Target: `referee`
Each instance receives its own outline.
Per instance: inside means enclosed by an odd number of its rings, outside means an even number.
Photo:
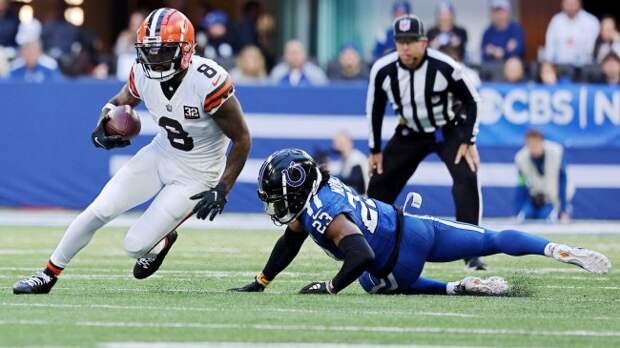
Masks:
[[[368,196],[388,203],[393,203],[422,160],[431,153],[435,152],[445,164],[453,180],[452,192],[456,208],[456,220],[478,225],[481,211],[481,200],[476,173],[479,165],[479,157],[475,144],[477,129],[476,121],[478,93],[464,77],[461,66],[449,57],[429,47],[422,22],[416,15],[403,15],[394,21],[396,51],[382,57],[372,66],[368,89],[366,109],[370,127],[369,146],[370,150],[369,167],[372,176],[369,183]],[[381,129],[387,100],[400,117],[400,121],[393,136],[382,151],[381,146]],[[465,260],[467,270],[485,270],[485,265],[478,258]]]

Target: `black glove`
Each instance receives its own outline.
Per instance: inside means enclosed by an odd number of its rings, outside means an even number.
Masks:
[[[200,200],[193,209],[193,213],[195,213],[197,218],[204,220],[209,216],[209,220],[212,222],[216,215],[222,212],[226,203],[227,203],[225,185],[222,183],[218,183],[214,188],[197,194],[191,197],[192,200]]]
[[[263,292],[265,288],[266,287],[259,283],[255,279],[253,282],[239,288],[234,288],[228,289],[228,291],[235,292]]]
[[[98,124],[94,131],[92,132],[91,137],[93,143],[96,147],[100,147],[109,150],[113,148],[120,147],[125,147],[131,144],[128,140],[123,140],[120,135],[114,135],[108,136],[105,134],[104,125],[106,121],[107,123],[107,118],[103,118]]]
[[[333,292],[329,290],[330,285],[326,282],[312,282],[304,287],[298,292],[301,294],[333,294]]]

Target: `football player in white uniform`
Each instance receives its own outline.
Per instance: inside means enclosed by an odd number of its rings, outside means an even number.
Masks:
[[[161,131],[113,176],[94,201],[69,226],[45,268],[41,272],[14,285],[14,294],[48,293],[56,282],[57,277],[73,257],[87,245],[97,230],[120,214],[154,197],[153,202],[126,234],[124,248],[130,256],[137,259],[134,269],[134,276],[139,279],[148,277],[157,270],[177,237],[176,228],[194,212],[199,219],[212,219],[223,210],[227,196],[244,165],[248,155],[251,143],[249,132],[231,80],[227,72],[214,61],[194,55],[195,39],[193,26],[182,12],[168,8],[161,8],[150,13],[138,30],[136,47],[138,63],[131,70],[129,81],[104,107],[92,138],[94,145],[106,149],[128,146],[129,142],[116,135],[107,136],[103,130],[109,111],[116,105],[136,106],[143,101]],[[232,145],[227,157],[226,151],[231,140]]]

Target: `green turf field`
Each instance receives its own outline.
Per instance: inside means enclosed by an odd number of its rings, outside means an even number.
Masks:
[[[523,296],[507,298],[425,296],[374,296],[365,294],[356,283],[337,296],[296,295],[296,291],[310,281],[331,279],[339,267],[308,239],[297,261],[262,294],[237,294],[224,292],[229,287],[245,285],[262,267],[278,234],[264,231],[251,232],[182,230],[179,239],[159,272],[149,280],[137,281],[131,275],[133,261],[124,255],[122,248],[123,230],[106,228],[97,234],[91,244],[77,256],[65,272],[50,295],[16,296],[10,291],[13,283],[43,265],[62,234],[61,228],[0,228],[0,347],[26,346],[35,347],[96,347],[105,342],[274,342],[401,344],[424,346],[529,347],[620,347],[620,272],[615,268],[608,276],[597,276],[543,257],[522,257],[494,256],[486,259],[492,270],[484,274],[503,276],[518,284]],[[615,265],[620,265],[620,236],[574,236],[554,236],[555,240],[589,247],[607,254]],[[456,280],[464,276],[461,262],[446,264],[429,264],[424,275],[443,280]]]

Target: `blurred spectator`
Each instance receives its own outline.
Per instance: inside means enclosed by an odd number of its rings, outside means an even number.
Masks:
[[[262,13],[259,17],[256,24],[258,39],[258,46],[265,59],[266,66],[268,73],[275,66],[276,62],[274,51],[273,42],[273,34],[275,31],[275,22],[274,18],[271,14],[267,13]]]
[[[130,54],[135,57],[136,50],[134,45],[137,39],[137,31],[139,27],[144,20],[146,16],[145,12],[142,10],[131,12],[127,28],[122,31],[119,35],[116,41],[114,48],[114,53],[118,56],[125,54]]]
[[[16,40],[20,47],[19,51],[20,55],[12,64],[10,72],[10,78],[16,80],[20,80],[28,82],[40,82],[52,80],[58,80],[62,78],[57,62],[52,58],[43,54],[40,40],[41,28],[41,24],[35,19],[30,22],[20,24],[18,32],[16,36]]]
[[[538,75],[536,81],[545,85],[554,85],[558,83],[558,75],[556,67],[552,63],[544,62],[539,65],[538,70]]]
[[[136,50],[134,45],[137,39],[137,30],[147,15],[142,11],[133,11],[130,16],[127,28],[120,33],[116,41],[114,52],[117,58],[116,63],[116,75],[118,80],[127,81],[131,68],[135,62]]]
[[[1,79],[8,76],[9,70],[9,62],[8,55],[5,51],[7,50],[3,47],[0,47],[0,79]]]
[[[208,13],[203,19],[202,24],[206,31],[206,45],[204,49],[204,56],[215,61],[227,69],[231,69],[234,65],[234,50],[235,44],[232,36],[228,30],[228,15],[223,11],[219,10],[215,10]]]
[[[231,70],[230,74],[235,84],[261,84],[267,82],[267,77],[264,57],[259,49],[255,46],[245,46],[240,53],[236,61],[236,67]]]
[[[525,82],[525,74],[524,67],[522,62],[520,58],[515,57],[511,57],[506,60],[504,64],[504,81],[510,83],[516,83]]]
[[[339,168],[331,173],[338,177],[346,184],[354,188],[360,194],[365,194],[368,183],[368,161],[366,156],[360,151],[354,148],[352,139],[346,132],[337,133],[332,140],[332,148],[339,154],[341,161]]]
[[[553,17],[547,29],[546,35],[545,52],[545,60],[555,64],[568,64],[576,66],[581,66],[590,62],[592,57],[595,40],[599,32],[599,23],[596,17],[582,9],[580,0],[562,0],[562,11]]]
[[[101,50],[102,44],[94,32],[85,28],[80,28],[79,33],[78,41],[72,45],[71,54],[68,56],[63,56],[60,61],[62,70],[65,75],[74,76],[88,76],[99,79],[104,79],[108,77],[109,69],[109,64],[100,62],[99,50]]]
[[[473,86],[473,87],[477,89],[481,86],[481,81],[479,73],[475,70],[466,65],[462,61],[462,57],[459,50],[456,47],[447,46],[440,50],[452,58],[456,61],[459,62],[463,71],[464,75]]]
[[[377,38],[372,52],[373,60],[377,60],[388,52],[395,50],[395,45],[393,29],[393,25],[389,25],[391,26],[383,32],[380,33]],[[409,1],[398,0],[394,2],[392,9],[392,14],[393,20],[403,15],[411,13],[411,6]]]
[[[427,35],[430,47],[439,50],[445,47],[455,47],[459,52],[461,59],[465,59],[465,51],[467,40],[467,33],[465,29],[455,25],[454,20],[454,9],[452,4],[447,1],[443,1],[437,4],[435,13],[436,15],[436,26],[432,27],[428,32]]]
[[[78,27],[66,21],[64,17],[64,11],[67,5],[64,1],[57,0],[49,13],[49,18],[43,25],[41,36],[43,44],[44,51],[59,62],[61,70],[65,75],[74,76],[80,76],[87,75],[98,78],[106,78],[109,70],[108,65],[99,62],[99,54],[102,44],[94,32],[83,27]]]
[[[574,188],[570,185],[567,177],[566,162],[562,145],[544,139],[544,135],[536,130],[529,130],[525,137],[526,145],[515,155],[515,163],[519,172],[519,185],[517,189],[517,206],[519,210],[519,219],[546,219],[555,220],[559,217],[563,221],[569,220],[570,200],[574,193]]]
[[[601,66],[604,76],[604,82],[610,85],[616,85],[616,86],[620,84],[620,55],[619,51],[612,50],[603,59]]]
[[[301,42],[297,40],[291,40],[286,43],[283,62],[274,67],[270,75],[272,83],[280,85],[300,86],[315,85],[322,85],[328,82],[326,75],[317,65],[307,61],[306,52],[305,48]]]
[[[64,17],[64,12],[65,6],[64,2],[57,2],[49,14],[49,18],[44,22],[41,37],[45,52],[55,59],[60,60],[64,57],[72,56],[72,50],[79,46],[80,36],[80,31],[78,27],[67,22]]]
[[[14,11],[10,7],[9,0],[0,0],[0,47],[16,47],[17,45],[15,39],[18,29],[19,24],[19,20],[17,16]]]
[[[600,33],[596,40],[593,55],[594,61],[597,63],[601,63],[603,59],[609,52],[613,50],[620,51],[620,32],[618,32],[615,19],[611,16],[604,16],[601,20],[601,28]]]
[[[330,80],[367,80],[369,76],[369,67],[362,59],[356,48],[350,44],[346,44],[341,50],[337,58],[329,62],[327,71],[327,75]]]
[[[523,29],[521,25],[515,21],[511,20],[511,8],[508,0],[493,0],[491,3],[491,24],[484,32],[481,44],[482,57],[485,62],[497,60],[504,60],[511,57],[515,57],[524,58],[524,38]]]
[[[241,17],[235,26],[235,32],[237,47],[239,51],[244,47],[248,45],[258,46],[258,42],[257,21],[262,10],[261,5],[258,1],[250,0],[243,5]]]

